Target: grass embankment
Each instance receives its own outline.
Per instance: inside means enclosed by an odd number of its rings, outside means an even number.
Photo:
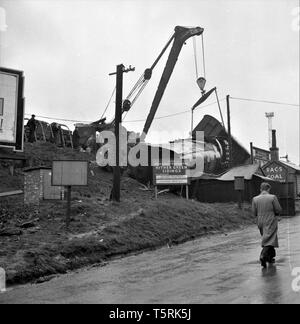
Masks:
[[[96,166],[92,166],[89,176],[89,186],[85,188],[74,188],[72,198],[72,220],[69,234],[65,230],[65,202],[43,202],[38,211],[23,206],[22,196],[0,200],[0,233],[5,229],[16,234],[11,236],[0,236],[0,266],[6,270],[8,284],[23,283],[93,264],[100,264],[113,257],[155,248],[168,244],[176,244],[214,232],[226,232],[254,222],[248,206],[242,213],[235,204],[206,204],[184,199],[168,193],[161,195],[158,200],[155,200],[153,191],[147,191],[136,181],[124,175],[122,181],[122,200],[120,204],[108,201],[112,183],[112,174],[103,171]]]

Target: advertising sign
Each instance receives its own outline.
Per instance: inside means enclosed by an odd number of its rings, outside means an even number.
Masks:
[[[276,162],[272,162],[264,167],[263,170],[266,176],[276,181],[285,182],[287,181],[287,170],[280,164]]]
[[[9,147],[13,148],[17,151],[23,151],[24,123],[24,102],[23,91],[24,81],[23,72],[4,68],[0,68],[0,147]]]
[[[253,145],[253,158],[254,162],[260,165],[261,167],[270,161],[271,157],[270,155],[270,151],[269,151],[255,147]]]
[[[174,164],[176,165],[166,165],[154,166],[153,169],[154,181],[154,185],[188,185],[189,181],[187,173],[187,166],[181,164],[179,165]]]

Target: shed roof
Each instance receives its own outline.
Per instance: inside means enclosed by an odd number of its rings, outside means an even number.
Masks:
[[[33,167],[29,167],[24,169],[23,172],[29,172],[39,170],[49,170],[53,169],[51,167],[43,166],[37,166]]]
[[[281,163],[297,171],[298,172],[300,172],[300,166],[297,166],[296,164],[289,162],[280,161]]]
[[[218,180],[225,181],[233,181],[237,176],[244,177],[246,181],[247,180],[251,180],[253,176],[261,171],[259,164],[247,164],[249,165],[244,165],[236,167],[233,168],[229,170],[221,176],[217,178]]]

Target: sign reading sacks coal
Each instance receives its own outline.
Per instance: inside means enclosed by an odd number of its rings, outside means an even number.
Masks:
[[[87,186],[88,182],[88,161],[77,161],[71,160],[73,161],[67,160],[69,161],[53,161],[52,170],[52,186]]]
[[[18,151],[23,151],[24,120],[24,102],[23,91],[24,81],[23,72],[4,68],[0,68],[0,147],[11,147]]]
[[[276,181],[285,182],[287,181],[287,170],[281,164],[274,162],[273,163],[267,164],[263,169],[264,172],[267,177],[272,179]]]

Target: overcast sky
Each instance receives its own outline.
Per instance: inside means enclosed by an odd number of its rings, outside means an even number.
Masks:
[[[232,97],[251,98],[299,104],[299,30],[297,26],[297,9],[299,2],[295,0],[171,0],[131,0],[75,0],[56,1],[36,0],[0,0],[0,6],[6,10],[7,31],[1,33],[1,66],[24,70],[26,79],[26,113],[52,117],[90,121],[99,119],[115,86],[115,78],[107,75],[120,63],[136,67],[136,71],[124,75],[124,97],[128,93],[145,68],[150,67],[177,25],[204,27],[207,89],[216,86],[221,100],[229,93]],[[248,149],[250,140],[257,146],[268,149],[268,137],[266,112],[274,112],[273,128],[277,129],[281,157],[287,153],[292,161],[299,163],[299,107],[231,100],[232,134]],[[192,38],[183,48],[171,79],[157,113],[157,117],[188,110],[201,95],[196,80]],[[141,131],[145,123],[132,121],[146,118],[167,58],[167,54],[156,68],[153,77],[145,91],[125,119],[127,129]],[[163,132],[164,141],[188,135],[190,128],[190,112],[174,117],[156,120],[152,124],[148,139],[155,141],[158,132]],[[195,124],[199,122],[204,114],[211,114],[220,120],[217,104],[198,110],[195,114]],[[201,40],[198,36],[197,41],[199,73],[202,76]],[[107,113],[108,120],[113,116],[114,106],[112,101]],[[226,120],[226,107],[224,99],[220,104]],[[213,103],[216,97],[211,97],[207,103]]]

